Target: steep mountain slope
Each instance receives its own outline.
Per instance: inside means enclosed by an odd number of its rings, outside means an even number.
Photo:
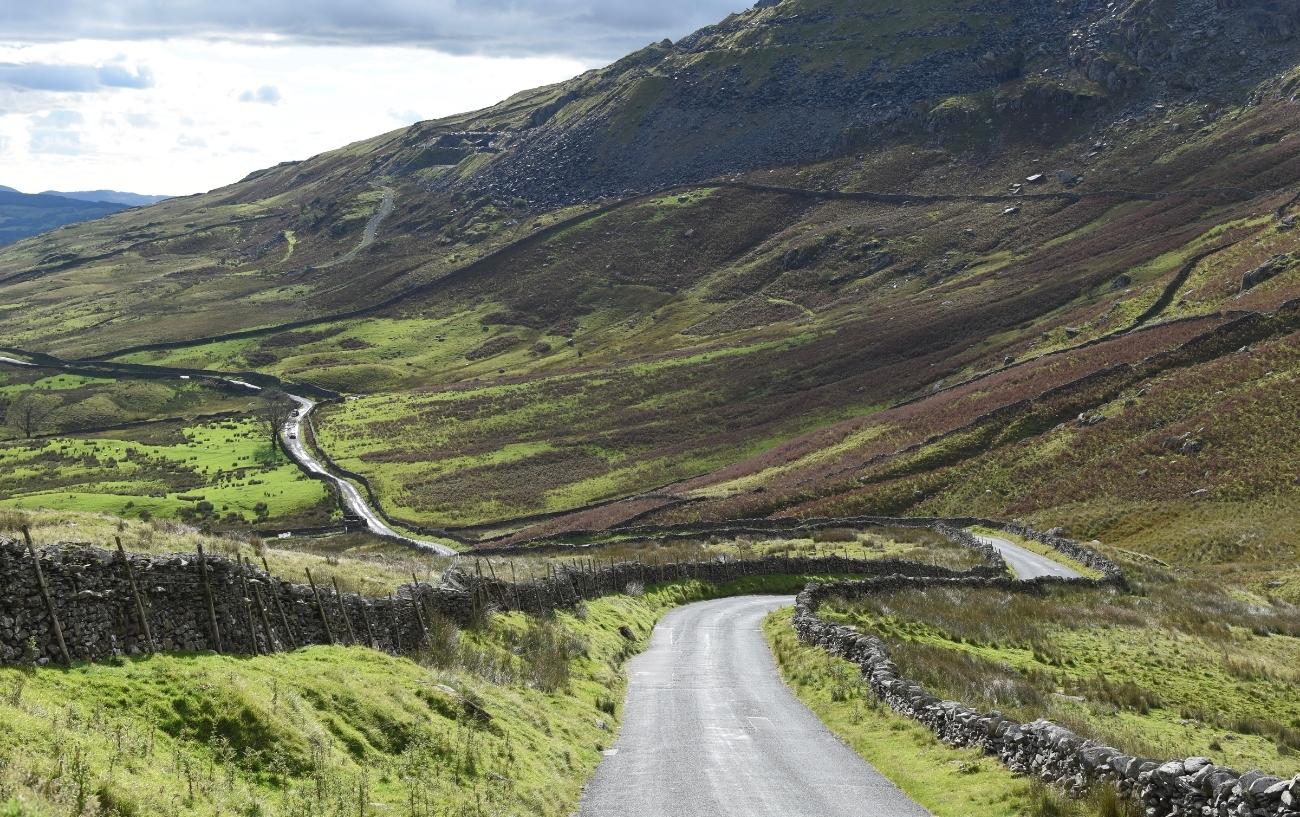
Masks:
[[[233,186],[36,238],[0,252],[0,310],[5,344],[67,356],[268,372],[341,390],[355,398],[323,410],[317,436],[339,463],[368,477],[389,514],[408,522],[486,536],[737,515],[959,511],[1063,517],[1140,545],[1150,526],[1223,517],[1222,542],[1299,505],[1294,484],[1248,468],[1249,458],[1269,449],[1284,471],[1300,460],[1281,424],[1293,416],[1293,302],[1300,294],[1295,198],[1300,189],[1298,2],[1173,0],[1113,4],[928,0],[899,7],[871,0],[788,0],[760,5],[674,44],[660,44],[564,84],[521,94],[493,108],[393,132],[322,156],[261,171]],[[1240,420],[1214,442],[1187,400]],[[1149,413],[1137,390],[1157,381],[1182,402]],[[1277,363],[1258,372],[1226,355],[1259,343]],[[1180,450],[1194,436],[1215,463]],[[1278,533],[1283,551],[1300,547],[1293,531]]]
[[[1293,66],[1295,3],[1270,0],[1083,2],[1075,4],[934,0],[898,7],[874,0],[789,0],[765,4],[670,45],[662,43],[568,82],[522,94],[484,111],[417,125],[308,160],[274,167],[210,194],[164,202],[164,209],[128,214],[98,227],[51,235],[0,254],[0,284],[37,307],[20,341],[57,351],[60,337],[75,336],[75,353],[102,352],[145,340],[183,339],[344,311],[426,282],[532,230],[538,213],[560,204],[708,179],[720,173],[808,161],[907,141],[938,141],[961,155],[993,156],[1026,144],[1050,144],[1094,124],[1148,109],[1156,98],[1226,105],[1238,101],[1260,80]],[[361,246],[383,200],[393,204],[375,242]],[[107,276],[114,280],[111,299],[83,284]]]

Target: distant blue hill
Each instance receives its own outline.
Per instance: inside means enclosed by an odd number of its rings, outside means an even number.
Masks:
[[[170,197],[159,195],[148,195],[111,190],[77,191],[69,192],[45,190],[41,195],[57,196],[77,200],[95,202],[104,202],[125,205],[130,207],[152,205]]]
[[[99,201],[85,201],[63,196],[21,193],[7,187],[0,186],[0,245],[4,245],[69,224],[96,219],[129,208],[124,204]]]

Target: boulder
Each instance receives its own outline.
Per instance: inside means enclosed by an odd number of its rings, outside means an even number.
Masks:
[[[1278,275],[1289,267],[1292,259],[1285,255],[1276,255],[1268,261],[1243,275],[1241,281],[1240,292],[1245,292],[1265,282]]]

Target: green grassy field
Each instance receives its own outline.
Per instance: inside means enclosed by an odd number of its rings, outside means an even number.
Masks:
[[[1129,567],[1136,593],[1060,589],[1036,596],[991,590],[939,589],[896,593],[825,607],[827,617],[882,635],[902,673],[941,695],[987,710],[997,709],[1026,721],[1045,717],[1128,752],[1159,758],[1203,755],[1238,769],[1256,768],[1284,775],[1294,774],[1300,758],[1300,611],[1205,579],[1175,578],[1161,569]]]
[[[152,379],[121,380],[40,369],[0,366],[0,416],[11,421],[0,423],[0,441],[24,438],[25,434],[7,415],[10,406],[34,395],[50,409],[33,430],[40,436],[80,433],[132,422],[242,411],[246,409],[250,401],[247,395],[223,390],[208,384],[192,381]]]
[[[307,477],[281,454],[272,452],[263,428],[251,419],[234,419],[200,424],[158,423],[134,429],[81,436],[0,443],[0,507],[102,512],[129,517],[165,517],[245,526],[253,522],[307,520],[328,521],[332,513],[331,496],[321,482]]]

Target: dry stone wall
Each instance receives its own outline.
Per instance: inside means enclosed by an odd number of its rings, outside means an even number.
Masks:
[[[1101,554],[1054,531],[1041,532],[1021,522],[1010,522],[979,517],[908,517],[860,516],[843,518],[801,518],[750,519],[735,521],[686,523],[666,526],[625,526],[611,531],[625,538],[619,540],[620,544],[695,539],[705,536],[770,536],[778,534],[809,534],[832,528],[879,527],[923,528],[934,530],[955,541],[982,553],[991,564],[1003,564],[1002,556],[994,549],[963,529],[976,525],[999,530],[1048,545],[1063,555],[1102,573],[1110,583],[1123,584],[1123,573],[1116,564]],[[501,555],[545,550],[578,552],[600,548],[601,542],[583,545],[570,544],[564,541],[607,535],[611,532],[590,530],[549,535],[530,540],[527,544],[492,549],[492,553]]]
[[[471,608],[463,591],[428,584],[406,585],[388,599],[336,593],[333,585],[304,586],[281,581],[252,566],[219,556],[186,554],[157,557],[114,552],[87,546],[42,548],[33,553],[15,539],[0,540],[0,664],[100,659],[156,651],[217,651],[252,655],[310,644],[361,643],[392,652],[412,651],[424,641],[424,622],[435,613],[465,622]]]
[[[84,545],[29,549],[17,540],[0,538],[0,664],[93,660],[156,651],[214,651],[253,655],[313,644],[363,644],[395,654],[422,649],[433,616],[444,616],[464,626],[491,608],[545,613],[640,585],[688,579],[717,583],[761,575],[903,575],[948,577],[972,574],[894,560],[863,560],[832,556],[813,558],[766,557],[761,559],[652,564],[639,562],[611,564],[588,558],[555,568],[544,578],[515,582],[488,573],[452,568],[437,585],[406,584],[390,597],[372,598],[337,591],[331,584],[302,585],[282,581],[246,563],[219,556],[190,554],[150,556],[114,552]],[[996,564],[977,568],[973,575],[997,575],[1003,568]]]
[[[895,711],[923,723],[941,739],[953,745],[977,747],[998,758],[1013,771],[1034,775],[1079,794],[1096,784],[1114,784],[1122,794],[1139,799],[1149,816],[1199,815],[1203,817],[1300,817],[1300,775],[1288,780],[1254,771],[1243,774],[1200,757],[1163,761],[1133,756],[1044,720],[1023,724],[995,711],[984,713],[957,702],[943,700],[900,674],[881,639],[818,617],[817,608],[829,597],[855,597],[904,589],[941,586],[982,587],[1031,592],[1053,584],[1101,585],[1104,581],[1050,577],[1018,582],[1005,578],[920,578],[893,576],[862,581],[811,585],[797,597],[794,626],[800,638],[858,665],[871,692]]]

